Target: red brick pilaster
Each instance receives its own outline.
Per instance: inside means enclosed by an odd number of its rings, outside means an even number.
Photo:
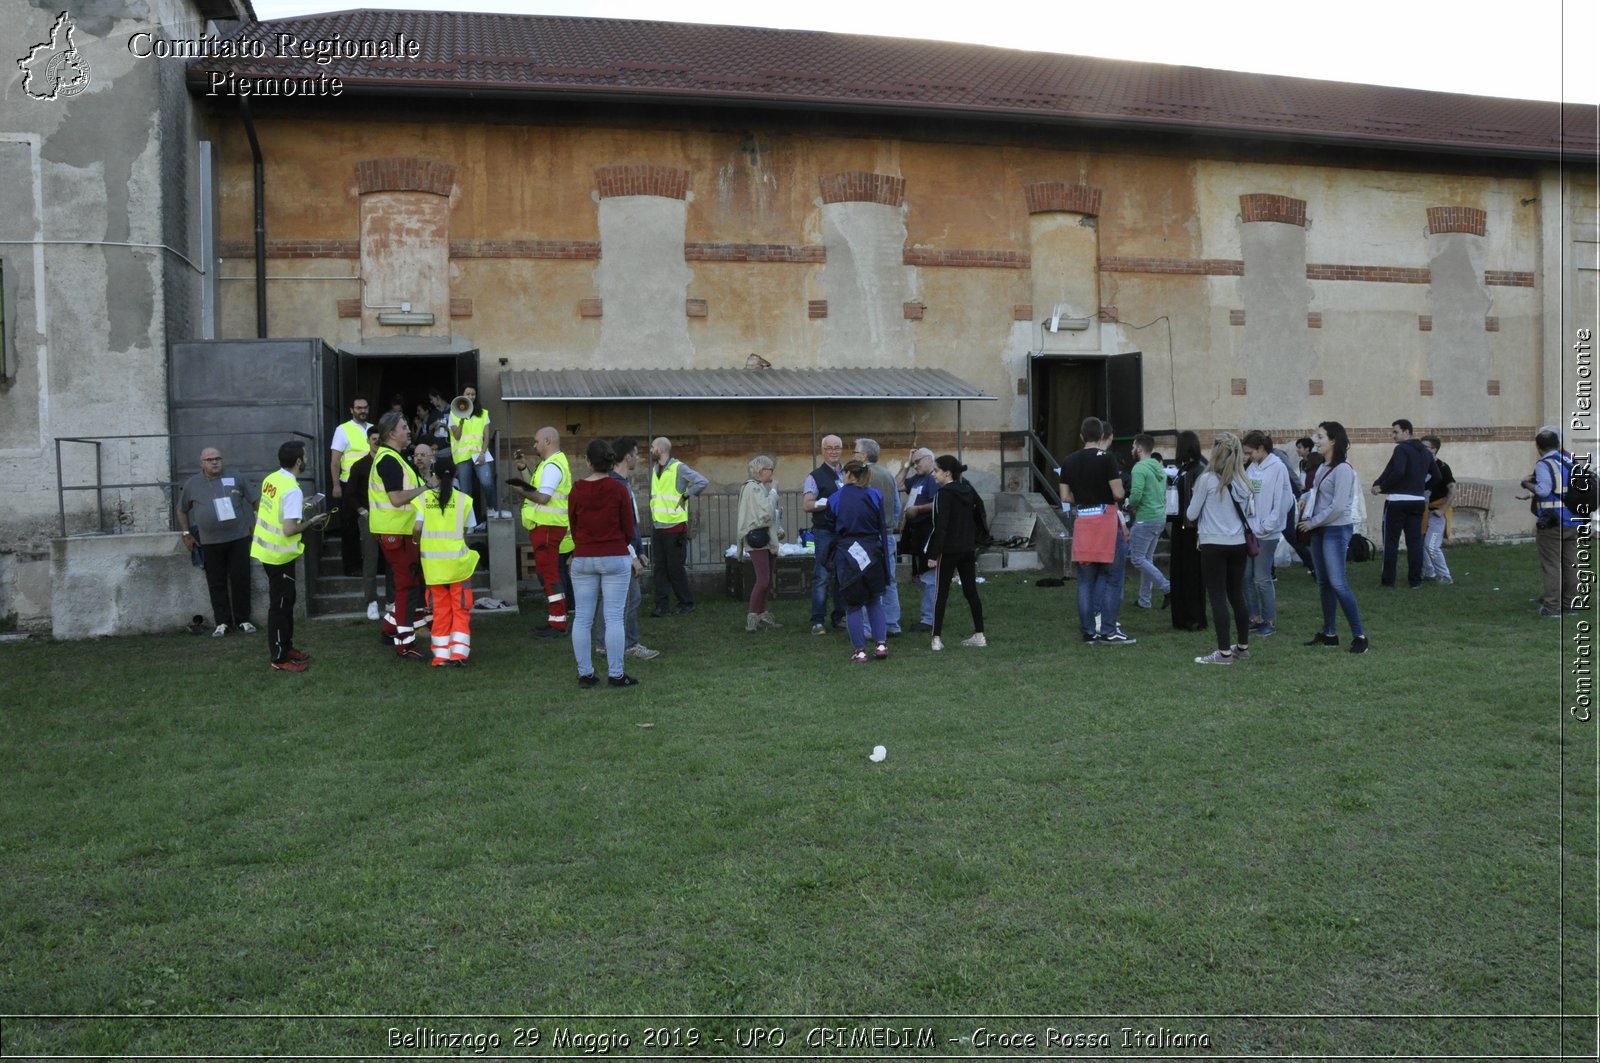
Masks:
[[[1050,212],[1070,212],[1096,217],[1100,212],[1102,192],[1099,188],[1081,184],[1071,184],[1059,181],[1028,183],[1023,188],[1027,210],[1030,214]]]
[[[1240,196],[1242,222],[1279,222],[1304,227],[1306,223],[1306,201],[1275,194],[1247,194]]]
[[[823,203],[858,202],[869,202],[898,207],[904,203],[905,181],[903,177],[859,171],[851,171],[825,175],[820,179]]]
[[[597,168],[594,172],[599,195],[603,198],[622,196],[655,196],[683,200],[687,198],[690,175],[688,170],[652,164],[620,165]]]
[[[418,158],[397,157],[362,161],[355,164],[359,194],[395,191],[416,191],[449,196],[454,184],[454,167],[446,163]]]

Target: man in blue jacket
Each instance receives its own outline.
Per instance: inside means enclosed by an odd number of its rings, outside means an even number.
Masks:
[[[1392,422],[1391,433],[1396,445],[1387,466],[1371,487],[1371,494],[1385,494],[1383,525],[1384,550],[1381,585],[1392,588],[1396,583],[1399,538],[1404,534],[1408,558],[1408,583],[1413,589],[1422,585],[1422,519],[1429,497],[1428,483],[1437,475],[1435,459],[1420,440],[1413,438],[1413,424],[1404,418]]]

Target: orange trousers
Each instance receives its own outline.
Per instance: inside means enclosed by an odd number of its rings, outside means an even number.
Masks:
[[[436,584],[427,586],[429,604],[433,615],[431,631],[432,665],[438,667],[457,661],[466,661],[471,649],[470,618],[474,597],[469,581],[461,581],[453,584]]]

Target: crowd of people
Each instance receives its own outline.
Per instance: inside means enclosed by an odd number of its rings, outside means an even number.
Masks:
[[[1278,632],[1277,562],[1296,553],[1318,585],[1321,617],[1306,646],[1339,647],[1342,612],[1352,654],[1367,653],[1371,645],[1346,568],[1365,512],[1347,430],[1325,420],[1287,456],[1264,431],[1218,432],[1207,454],[1194,432],[1180,432],[1169,464],[1146,433],[1132,439],[1133,463],[1125,469],[1112,448],[1114,426],[1091,416],[1080,427],[1081,446],[1060,463],[1060,499],[1070,523],[1080,637],[1093,645],[1134,645],[1137,637],[1122,628],[1124,579],[1131,569],[1138,579],[1137,609],[1169,611],[1174,629],[1214,632],[1215,648],[1195,663],[1222,666],[1250,658],[1251,643]],[[487,418],[468,389],[472,409],[447,407],[437,392],[414,419],[395,407],[371,425],[367,401],[357,398],[329,445],[331,492],[342,508],[346,574],[360,575],[367,611],[398,658],[460,667],[471,658],[472,578],[480,559],[467,538],[483,526],[480,503],[498,512]],[[976,558],[991,539],[985,507],[958,458],[914,447],[897,475],[883,467],[878,442],[860,437],[848,462],[841,437],[829,434],[820,443],[822,461],[803,480],[797,538],[813,543],[809,629],[817,636],[844,629],[855,664],[888,658],[890,640],[908,631],[926,633],[932,651],[942,651],[951,586],[960,586],[971,618],[967,648],[988,645]],[[570,641],[580,688],[600,685],[593,657],[605,657],[609,686],[636,686],[625,664],[659,656],[639,640],[645,575],[653,575],[654,619],[681,615],[695,609],[687,563],[690,505],[710,481],[673,455],[670,438],[648,443],[649,521],[639,514],[630,477],[639,464],[639,442],[628,437],[588,443],[582,477],[575,477],[554,426],[534,435],[534,460],[515,450],[515,477],[508,477],[548,607],[535,638]],[[218,635],[252,632],[248,558],[262,562],[270,591],[266,627],[272,669],[303,672],[310,656],[294,644],[295,568],[304,533],[319,528],[329,514],[304,515],[305,445],[290,441],[258,491],[211,446],[177,500],[177,520],[187,545],[201,552]],[[1406,543],[1408,586],[1453,582],[1444,552],[1457,485],[1437,436],[1416,436],[1409,420],[1392,423],[1393,451],[1369,492],[1383,497],[1381,587],[1399,585],[1399,543]],[[1534,515],[1544,586],[1539,615],[1557,616],[1576,607],[1576,538],[1591,509],[1574,498],[1574,462],[1548,425],[1534,439],[1540,457],[1523,483]],[[752,457],[738,500],[736,552],[754,568],[744,625],[749,633],[784,627],[770,609],[780,548],[789,539],[770,455]],[[903,628],[897,562],[916,591],[918,620]],[[1167,571],[1155,561],[1162,534],[1169,538]],[[376,591],[380,562],[389,575],[386,594]]]

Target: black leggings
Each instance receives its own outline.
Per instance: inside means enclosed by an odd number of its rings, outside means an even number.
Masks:
[[[1231,606],[1238,637],[1233,644],[1247,646],[1249,641],[1249,618],[1244,595],[1244,581],[1249,558],[1244,544],[1230,545],[1202,544],[1199,548],[1203,581],[1207,591],[1215,627],[1218,650],[1229,650],[1228,611]]]
[[[977,588],[974,550],[955,555],[943,555],[940,559],[932,635],[937,637],[941,634],[952,577],[959,574],[962,581],[962,588],[972,615],[974,633],[984,633],[983,609]]]

